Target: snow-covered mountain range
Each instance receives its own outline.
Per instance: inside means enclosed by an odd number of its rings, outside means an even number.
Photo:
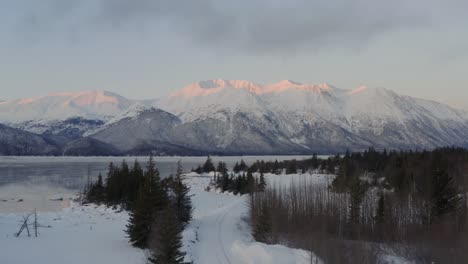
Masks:
[[[352,90],[340,89],[327,84],[303,84],[287,80],[274,84],[262,85],[240,80],[209,80],[191,84],[169,96],[153,100],[130,100],[113,93],[101,91],[53,94],[38,98],[13,100],[0,102],[0,122],[16,129],[34,133],[44,138],[63,153],[92,154],[91,146],[98,145],[100,155],[107,152],[126,154],[146,154],[150,151],[160,154],[196,155],[209,153],[230,154],[300,154],[341,152],[347,150],[362,150],[369,147],[396,149],[428,149],[444,146],[468,146],[468,113],[437,102],[400,95],[388,89],[360,87]],[[68,152],[62,151],[65,145],[74,147]]]

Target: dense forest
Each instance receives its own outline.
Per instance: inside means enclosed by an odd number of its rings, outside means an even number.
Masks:
[[[180,251],[182,244],[182,231],[192,218],[192,207],[188,187],[182,182],[182,166],[179,161],[176,175],[161,179],[152,157],[149,158],[145,171],[136,160],[131,168],[124,160],[119,167],[110,162],[107,177],[104,181],[100,174],[97,181],[86,188],[84,203],[104,204],[108,206],[119,207],[130,211],[130,217],[126,232],[130,242],[133,246],[144,249],[148,249],[153,253],[149,259],[150,263],[163,263],[171,264],[184,263],[185,253]]]
[[[251,194],[251,221],[254,237],[259,241],[269,243],[281,243],[296,247],[309,249],[317,254],[327,263],[376,263],[378,257],[387,254],[399,255],[417,263],[462,263],[468,259],[468,217],[467,213],[468,171],[468,151],[456,148],[445,148],[432,151],[414,152],[380,152],[370,149],[362,153],[348,153],[322,160],[313,155],[311,159],[268,162],[258,161],[248,168],[249,172],[283,174],[312,172],[334,175],[329,187],[299,180],[284,188],[275,188],[267,187],[264,192]]]

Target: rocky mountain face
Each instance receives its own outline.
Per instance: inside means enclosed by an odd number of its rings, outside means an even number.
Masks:
[[[360,87],[353,90],[340,89],[327,84],[309,85],[286,80],[272,85],[260,85],[246,81],[209,80],[192,84],[167,97],[143,101],[129,100],[109,92],[95,92],[54,95],[37,99],[27,99],[0,102],[0,121],[16,128],[33,132],[54,145],[62,155],[89,155],[146,154],[150,152],[163,155],[248,154],[300,154],[344,152],[348,149],[358,151],[372,146],[379,149],[429,149],[445,146],[468,146],[468,113],[439,103],[400,95],[388,89]],[[20,113],[16,119],[6,113]],[[39,119],[36,111],[42,111]],[[50,114],[59,111],[63,114]]]
[[[5,126],[6,125],[0,125],[0,155],[55,155],[59,154],[59,149],[53,144],[49,142],[41,136],[17,129]]]

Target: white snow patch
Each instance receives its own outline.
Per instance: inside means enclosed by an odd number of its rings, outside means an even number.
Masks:
[[[91,206],[80,206],[74,203],[71,207],[57,212],[38,213],[40,224],[52,228],[40,228],[39,233],[39,238],[29,237],[25,234],[18,238],[13,235],[18,231],[22,214],[0,214],[0,246],[1,250],[0,263],[17,264],[38,263],[57,264],[110,263],[115,264],[146,263],[146,255],[144,251],[131,247],[124,231],[129,215],[125,212],[118,212],[108,208]]]

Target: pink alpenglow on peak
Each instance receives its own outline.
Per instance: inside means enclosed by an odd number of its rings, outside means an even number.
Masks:
[[[364,91],[368,89],[368,87],[366,86],[361,86],[349,92],[349,94],[356,94]]]
[[[317,93],[330,92],[334,90],[334,88],[328,84],[324,83],[316,85],[312,84],[304,84],[288,80],[284,80],[274,84],[262,85],[243,80],[228,80],[216,79],[214,80],[207,80],[191,84],[179,91],[172,94],[173,97],[189,97],[206,96],[218,93],[225,89],[243,89],[255,94],[279,93],[291,90],[299,90],[313,92]]]
[[[81,106],[93,105],[104,104],[108,103],[109,104],[119,104],[119,96],[109,92],[105,91],[89,91],[87,92],[63,93],[58,93],[50,94],[50,96],[55,97],[64,97],[68,98],[64,103],[64,105],[68,105],[72,103]]]

